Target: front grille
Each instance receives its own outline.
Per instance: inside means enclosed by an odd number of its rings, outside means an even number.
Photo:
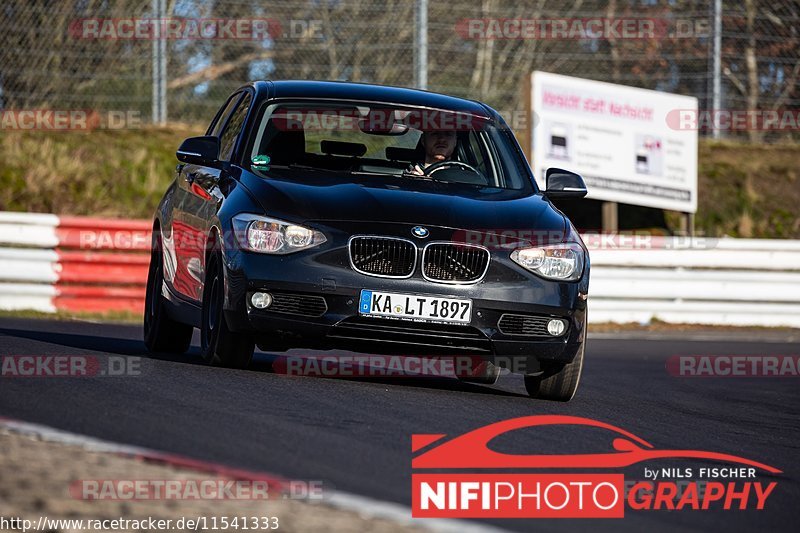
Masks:
[[[272,304],[264,311],[279,313],[313,317],[318,317],[324,314],[327,310],[327,305],[323,296],[281,293],[272,293],[273,299]]]
[[[467,283],[479,281],[485,275],[490,259],[490,254],[488,250],[478,246],[450,243],[432,243],[425,247],[423,255],[423,275],[427,280],[454,283]]]
[[[552,337],[547,330],[547,325],[552,317],[527,315],[507,314],[503,314],[498,322],[498,327],[501,332],[507,335],[520,335],[540,337]]]
[[[421,323],[406,321],[364,317],[356,317],[346,319],[334,326],[327,336],[331,339],[345,341],[349,344],[365,343],[369,345],[367,349],[376,353],[402,353],[408,355],[443,354],[482,354],[491,353],[491,345],[489,339],[479,330],[470,326]]]
[[[350,258],[352,266],[355,270],[365,274],[384,277],[401,278],[410,277],[414,270],[416,261],[417,247],[410,241],[388,237],[383,237],[361,236],[350,239],[349,248]]]

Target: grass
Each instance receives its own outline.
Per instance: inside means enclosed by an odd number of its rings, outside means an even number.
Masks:
[[[202,134],[203,126],[183,126],[165,128],[150,128],[138,130],[98,130],[91,132],[0,132],[0,211],[20,211],[117,217],[150,218],[164,191],[173,178],[176,161],[174,153],[181,141],[189,136]],[[752,145],[744,143],[702,140],[699,147],[699,205],[695,227],[707,235],[764,238],[800,238],[800,144]],[[673,212],[666,217],[672,229],[677,229],[678,217]]]
[[[42,319],[62,321],[101,321],[105,323],[116,323],[132,325],[141,325],[143,318],[141,314],[128,311],[109,311],[104,313],[96,312],[91,313],[85,312],[58,311],[54,313],[49,313],[31,310],[0,310],[0,318],[37,319]]]
[[[746,238],[800,238],[800,144],[755,145],[727,142],[702,142],[699,148],[699,207],[696,219],[696,227],[711,236],[727,235]]]
[[[203,133],[186,129],[107,130],[88,132],[13,132],[0,134],[0,155],[4,164],[0,168],[0,210],[100,216],[150,218],[166,187],[173,178],[176,161],[174,153],[182,138]]]

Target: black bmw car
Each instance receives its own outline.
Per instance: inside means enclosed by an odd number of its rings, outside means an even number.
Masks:
[[[150,351],[182,353],[188,349],[194,327],[200,329],[202,355],[209,363],[244,368],[250,363],[256,345],[271,352],[294,348],[337,349],[424,356],[469,356],[471,366],[461,379],[493,384],[501,366],[522,374],[531,397],[568,401],[575,394],[581,373],[586,339],[589,256],[571,222],[550,201],[556,197],[583,197],[587,192],[581,176],[559,169],[548,170],[546,191],[539,190],[519,145],[499,114],[483,103],[417,90],[352,83],[296,81],[258,82],[241,87],[225,102],[211,122],[205,136],[186,139],[177,152],[176,176],[155,213],[144,325],[145,342]]]

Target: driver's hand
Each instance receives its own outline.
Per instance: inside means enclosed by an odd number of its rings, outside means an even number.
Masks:
[[[408,173],[417,175],[424,176],[424,170],[419,164],[415,164],[411,166],[410,166],[407,171]]]

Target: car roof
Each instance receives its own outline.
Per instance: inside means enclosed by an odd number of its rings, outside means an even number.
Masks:
[[[294,80],[278,80],[274,81],[259,81],[248,84],[255,88],[259,97],[282,98],[308,98],[353,100],[426,107],[463,112],[483,117],[492,118],[492,113],[489,107],[477,101],[416,89],[350,82]]]

